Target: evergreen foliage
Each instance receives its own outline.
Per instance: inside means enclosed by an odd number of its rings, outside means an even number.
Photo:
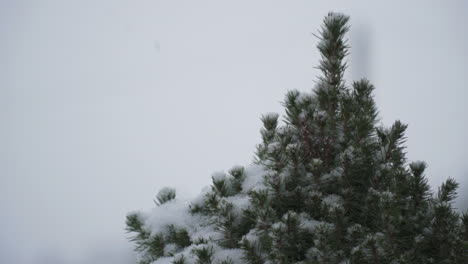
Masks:
[[[405,155],[405,131],[408,126],[398,121],[389,127],[378,126],[378,111],[372,94],[375,87],[366,79],[355,81],[349,87],[345,82],[344,75],[349,47],[345,36],[349,28],[349,16],[329,12],[318,35],[318,47],[321,57],[318,68],[323,72],[313,93],[304,93],[294,90],[287,93],[283,104],[285,108],[284,124],[280,125],[278,113],[262,115],[261,143],[257,146],[254,165],[247,167],[236,166],[227,173],[213,174],[211,189],[203,192],[201,196],[187,206],[175,198],[175,190],[165,188],[157,195],[155,212],[147,213],[138,212],[127,215],[127,231],[132,234],[131,241],[135,242],[140,263],[206,264],[211,263],[229,264],[294,263],[314,264],[343,263],[376,264],[450,263],[457,264],[468,263],[468,213],[460,215],[452,207],[458,185],[451,177],[433,195],[424,173],[427,166],[424,162],[407,162]],[[181,213],[173,218],[175,223],[167,223],[161,215],[172,210]]]

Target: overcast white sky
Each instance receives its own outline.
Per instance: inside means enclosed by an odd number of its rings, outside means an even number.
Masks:
[[[312,90],[317,73],[318,54],[315,47],[317,41],[311,34],[317,32],[323,17],[331,10],[343,12],[351,16],[351,50],[349,78],[367,77],[377,86],[376,95],[383,123],[389,125],[397,118],[408,124],[408,157],[412,160],[425,160],[429,163],[428,175],[431,184],[437,185],[450,175],[462,183],[462,194],[457,205],[461,207],[468,205],[468,162],[468,108],[466,102],[468,98],[468,5],[465,1],[343,1],[15,1],[0,0],[0,263],[38,263],[132,263],[131,246],[123,230],[127,211],[149,208],[158,189],[166,185],[177,187],[179,196],[192,197],[208,184],[212,171],[225,170],[236,164],[246,165],[252,160],[254,148],[259,141],[260,115],[266,112],[282,112],[281,102],[287,89]]]

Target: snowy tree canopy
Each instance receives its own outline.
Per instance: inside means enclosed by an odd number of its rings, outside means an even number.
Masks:
[[[426,164],[420,161],[410,162],[406,161],[404,145],[406,125],[398,121],[389,127],[378,126],[378,112],[372,94],[374,87],[369,81],[364,79],[347,84],[344,79],[348,49],[346,34],[349,29],[349,16],[331,12],[325,18],[318,36],[321,59],[318,67],[322,73],[313,91],[306,93],[293,90],[287,93],[283,103],[286,113],[281,123],[278,114],[269,113],[262,116],[263,127],[260,132],[263,140],[257,147],[254,164],[245,167],[235,166],[226,173],[220,172],[212,175],[212,185],[189,203],[178,200],[174,189],[164,187],[155,198],[156,207],[149,212],[134,212],[127,215],[127,230],[136,246],[139,263],[173,264],[296,263],[468,263],[468,214],[459,215],[452,207],[458,185],[453,179],[448,179],[433,195],[424,175]]]

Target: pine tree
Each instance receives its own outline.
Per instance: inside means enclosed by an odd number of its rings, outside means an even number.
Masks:
[[[424,174],[426,166],[424,162],[407,162],[405,155],[405,131],[408,126],[397,120],[391,127],[378,126],[378,112],[372,93],[375,87],[365,79],[346,84],[344,75],[349,48],[346,37],[349,27],[349,16],[329,12],[318,35],[321,58],[318,68],[322,73],[313,92],[305,93],[294,90],[287,93],[283,104],[285,108],[284,124],[280,125],[278,113],[262,115],[263,127],[260,132],[263,140],[257,147],[254,164],[247,167],[236,166],[226,173],[213,174],[211,187],[188,205],[178,200],[174,189],[164,188],[155,199],[156,207],[150,213],[137,212],[127,215],[127,231],[132,234],[131,241],[135,242],[139,263],[220,263],[224,264],[245,263],[255,264],[266,263],[360,263],[392,263],[468,263],[468,213],[461,215],[454,210],[452,203],[456,197],[458,184],[450,178],[441,186],[436,194],[432,194]]]

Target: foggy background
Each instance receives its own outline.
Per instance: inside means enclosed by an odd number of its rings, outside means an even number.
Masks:
[[[280,103],[288,89],[311,90],[317,77],[318,53],[315,47],[317,40],[312,34],[317,32],[325,15],[331,10],[350,14],[352,27],[349,33],[351,52],[348,80],[366,77],[377,87],[375,94],[383,124],[390,125],[397,119],[409,124],[407,135],[409,160],[425,160],[429,165],[427,175],[434,190],[447,177],[452,176],[462,184],[456,207],[466,208],[468,204],[468,139],[468,91],[468,5],[466,1],[309,1],[16,1],[0,0],[0,262],[25,264],[134,263],[132,248],[123,229],[126,212],[154,207],[152,200],[161,186],[175,186],[179,197],[190,198],[208,184],[213,171],[226,170],[237,164],[246,165],[252,161],[255,145],[259,142],[260,114],[268,112],[284,113]]]

